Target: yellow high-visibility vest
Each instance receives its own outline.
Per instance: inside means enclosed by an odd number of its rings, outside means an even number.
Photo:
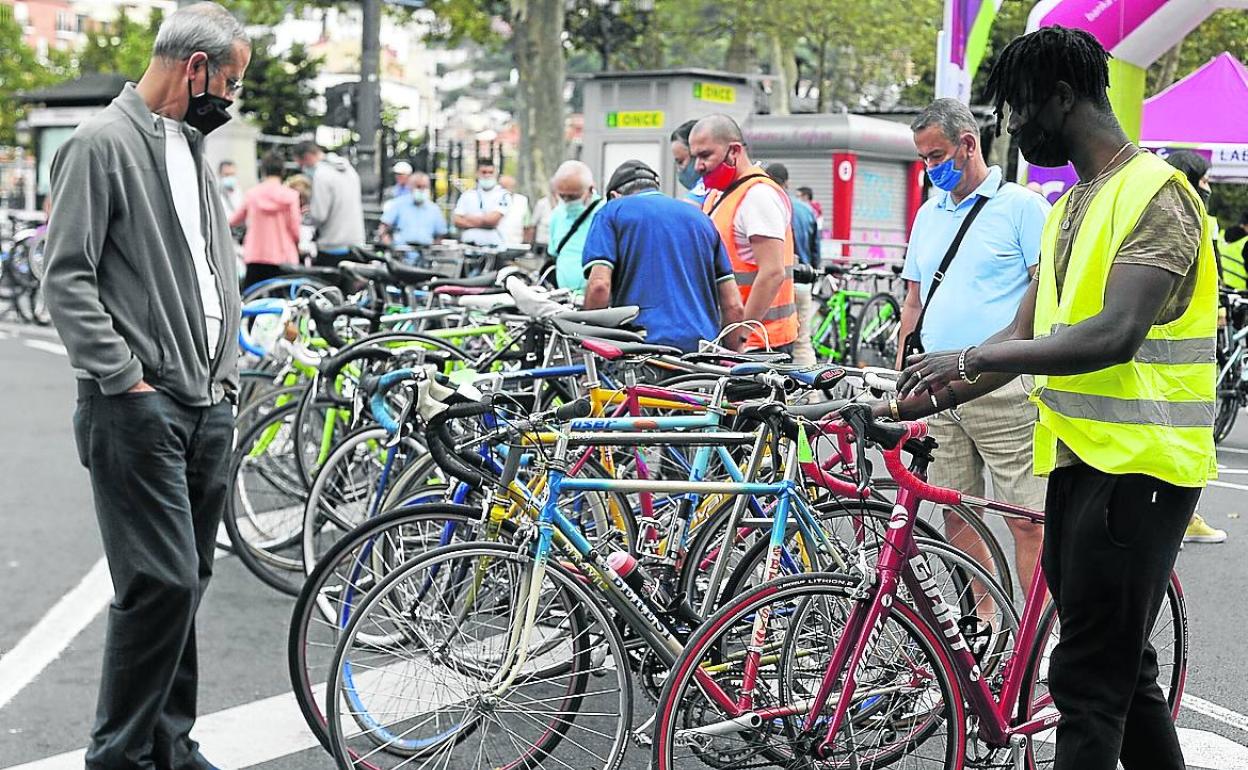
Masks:
[[[1178,486],[1200,487],[1217,474],[1212,429],[1215,409],[1218,278],[1210,228],[1201,205],[1202,237],[1195,267],[1197,274],[1194,295],[1181,317],[1169,323],[1152,326],[1132,361],[1087,374],[1038,377],[1032,400],[1040,410],[1035,432],[1034,466],[1039,476],[1054,470],[1059,439],[1087,464],[1109,474],[1146,474]],[[1059,291],[1053,259],[1070,192],[1053,207],[1043,230],[1034,329],[1036,338],[1099,315],[1112,263],[1125,238],[1134,230],[1146,207],[1169,179],[1177,179],[1196,198],[1183,174],[1149,152],[1140,152],[1104,184],[1091,201],[1075,236],[1065,279]]]

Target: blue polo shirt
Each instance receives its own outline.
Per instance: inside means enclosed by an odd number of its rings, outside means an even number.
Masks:
[[[688,203],[670,198],[656,190],[615,199],[601,207],[596,214],[583,251],[583,269],[587,275],[596,264],[612,267],[612,306],[636,305],[641,308],[637,323],[647,330],[647,342],[674,346],[686,352],[696,351],[699,340],[715,338],[720,330],[718,298],[718,283],[733,279],[733,271],[717,231],[710,218]]]
[[[1031,280],[1027,270],[1038,263],[1042,230],[1051,206],[1042,196],[1010,182],[998,188],[1002,175],[1000,167],[992,166],[986,179],[974,192],[955,206],[949,193],[941,191],[927,200],[916,215],[901,277],[920,283],[920,297],[925,300],[935,273],[961,225],[979,196],[989,199],[968,230],[924,318],[922,341],[926,351],[953,350],[979,344],[1011,323]]]
[[[381,222],[393,230],[393,239],[396,244],[425,246],[446,235],[448,231],[446,220],[439,206],[429,200],[418,205],[409,193],[388,201],[383,210]]]

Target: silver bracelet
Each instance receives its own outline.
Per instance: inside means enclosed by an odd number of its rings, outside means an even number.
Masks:
[[[977,382],[982,373],[976,375],[974,378],[968,377],[966,369],[966,357],[969,351],[978,346],[971,345],[963,349],[959,354],[957,365],[958,369],[958,373],[961,380],[969,384],[973,384]]]

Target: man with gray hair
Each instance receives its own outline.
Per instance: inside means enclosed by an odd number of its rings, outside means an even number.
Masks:
[[[961,349],[982,344],[989,336],[1011,324],[1037,267],[1042,229],[1050,207],[1043,197],[1017,184],[1005,183],[1000,167],[988,167],[981,153],[979,125],[967,106],[952,98],[933,101],[911,124],[916,148],[935,190],[916,215],[902,275],[907,287],[899,339],[927,350]],[[991,475],[996,498],[1037,510],[1045,508],[1045,481],[1032,475],[1032,430],[1038,414],[1028,399],[1032,378],[1023,376],[992,394],[929,418],[929,430],[939,443],[938,460],[930,469],[933,483],[982,497],[985,487],[985,470]],[[1027,521],[1008,519],[1015,541],[1016,564],[1024,586],[1030,584],[1042,543],[1042,528]],[[950,542],[984,563],[989,559],[985,545],[957,515],[945,510],[946,532]]]
[[[83,123],[57,153],[51,166],[51,219],[45,289],[48,306],[79,381],[74,427],[79,458],[90,474],[98,522],[115,592],[109,613],[97,714],[86,759],[86,768],[202,770],[212,767],[189,736],[196,717],[197,682],[196,613],[211,576],[216,535],[228,494],[228,467],[233,438],[232,402],[238,386],[236,342],[240,310],[233,246],[216,176],[203,155],[204,135],[226,122],[252,53],[243,26],[218,4],[205,2],[178,9],[160,27],[150,64],[138,84],[128,84],[105,110]]]
[[[579,292],[585,290],[586,280],[582,265],[583,249],[595,215],[603,203],[602,198],[595,192],[592,171],[588,165],[578,160],[567,160],[559,166],[552,180],[552,185],[559,202],[551,215],[549,253],[555,260],[557,286]]]

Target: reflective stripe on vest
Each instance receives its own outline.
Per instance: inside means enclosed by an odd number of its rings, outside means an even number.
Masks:
[[[1090,394],[1062,391],[1046,388],[1039,393],[1039,401],[1055,411],[1072,418],[1127,425],[1158,425],[1177,428],[1211,428],[1214,420],[1215,406],[1212,402],[1179,402],[1135,399],[1128,400]]]
[[[750,271],[734,272],[734,276],[739,286],[752,286],[756,279],[758,270]],[[794,276],[794,267],[790,266],[785,268],[785,276],[790,279]]]
[[[734,231],[734,222],[736,214],[749,189],[758,183],[774,188],[785,202],[786,207],[791,206],[789,199],[775,182],[764,175],[761,168],[756,166],[746,172],[760,175],[742,183],[720,204],[721,193],[714,191],[704,200],[703,211],[709,214],[719,233],[730,261],[743,303],[747,303],[758,273],[758,265],[742,260]],[[790,219],[786,229],[783,251],[785,275],[783,282],[761,320],[765,334],[754,330],[744,344],[746,349],[774,348],[790,344],[796,339],[798,327],[793,273],[796,262],[790,210]]]
[[[1148,364],[1169,364],[1178,365],[1216,362],[1216,343],[1214,338],[1201,338],[1188,339],[1145,339],[1133,358],[1136,362]],[[1063,328],[1069,328],[1070,324],[1054,324],[1052,328],[1056,331]]]
[[[1178,486],[1200,487],[1217,474],[1211,427],[1216,409],[1216,332],[1218,271],[1209,222],[1201,218],[1202,235],[1195,265],[1195,284],[1190,303],[1177,320],[1151,327],[1131,361],[1086,374],[1037,377],[1037,387],[1032,396],[1040,415],[1035,429],[1034,468],[1041,476],[1055,469],[1059,441],[1090,466],[1111,474],[1146,474]],[[1043,231],[1033,331],[1036,337],[1084,322],[1102,313],[1110,273],[1117,253],[1159,191],[1172,180],[1194,199],[1196,195],[1182,174],[1151,153],[1141,152],[1114,173],[1088,202],[1086,212],[1073,237],[1068,268],[1059,292],[1053,257],[1070,193],[1056,202]]]

